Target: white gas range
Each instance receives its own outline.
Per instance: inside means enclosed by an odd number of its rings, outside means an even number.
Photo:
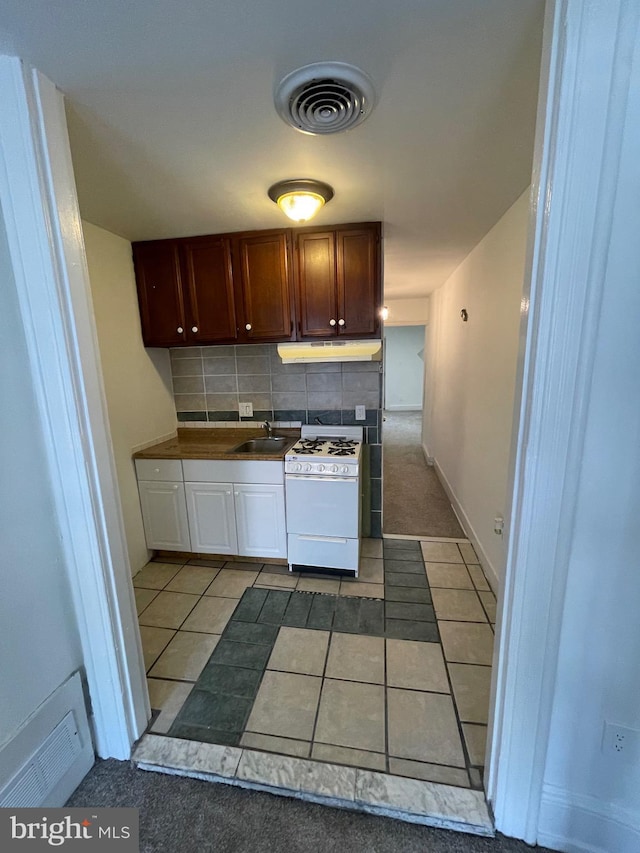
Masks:
[[[360,545],[361,487],[361,456],[363,430],[360,426],[302,426],[301,438],[285,455],[285,483],[289,570],[331,569],[353,572],[357,577]]]

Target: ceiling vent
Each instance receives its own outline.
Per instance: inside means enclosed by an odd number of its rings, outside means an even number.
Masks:
[[[375,98],[373,86],[369,78],[358,68],[342,62],[320,62],[304,66],[288,74],[279,84],[275,93],[275,103],[278,113],[285,122],[301,132],[309,134],[330,134],[349,130],[364,121],[373,109]]]

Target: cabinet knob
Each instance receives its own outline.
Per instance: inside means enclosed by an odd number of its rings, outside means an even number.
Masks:
[[[335,319],[331,319],[329,322],[329,325],[333,327],[334,325],[335,327],[336,323]]]
[[[182,334],[184,330],[183,331],[183,327],[179,326],[177,329],[177,333]]]
[[[252,329],[252,325],[249,323],[248,322],[245,326],[245,328],[248,332],[249,331]]]
[[[343,319],[339,319],[338,324],[341,327],[345,326],[345,320]]]
[[[173,489],[176,490],[178,490],[179,486],[177,485],[173,485]]]
[[[156,473],[160,473],[160,468],[155,468],[154,471]]]
[[[198,332],[198,328],[197,326],[193,326],[191,330],[193,333],[197,333]]]

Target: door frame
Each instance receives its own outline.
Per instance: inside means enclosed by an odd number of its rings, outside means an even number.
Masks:
[[[587,419],[590,384],[595,354],[621,147],[625,124],[627,95],[633,71],[631,58],[640,16],[637,0],[612,0],[600,4],[582,0],[551,0],[547,2],[534,162],[525,284],[522,302],[521,340],[512,453],[512,494],[505,579],[500,594],[493,672],[486,786],[498,830],[533,844],[538,841],[540,809],[544,795],[544,776],[552,714],[569,563]]]
[[[84,676],[96,753],[103,758],[129,759],[133,742],[142,734],[151,715],[107,413],[85,253],[62,94],[49,80],[14,57],[0,57],[0,195],[35,396],[41,424],[65,562],[84,661]]]

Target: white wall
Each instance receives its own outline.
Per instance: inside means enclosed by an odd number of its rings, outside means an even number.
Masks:
[[[428,322],[429,316],[429,298],[426,296],[421,298],[392,299],[385,299],[385,306],[388,310],[388,316],[385,322],[385,326],[398,326],[423,325]]]
[[[423,398],[424,370],[425,326],[411,325],[413,326],[385,327],[384,356],[385,407],[389,410],[421,410]]]
[[[588,418],[570,560],[540,824],[541,839],[558,849],[630,853],[640,850],[640,746],[625,745],[626,756],[607,754],[600,750],[605,720],[635,729],[640,734],[640,566],[639,549],[640,489],[640,289],[638,285],[640,273],[640,170],[638,164],[640,138],[640,44],[636,38],[634,63],[611,232],[606,221],[602,223],[608,251],[604,282],[604,292],[588,408]],[[593,40],[598,45],[611,34],[599,32]],[[589,85],[585,72],[578,77]]]
[[[147,561],[149,553],[146,547],[134,468],[131,456],[133,449],[174,434],[177,424],[176,413],[172,394],[169,352],[165,349],[145,349],[142,344],[138,306],[130,243],[126,240],[84,221],[83,228],[111,432],[131,570],[135,574]]]
[[[427,455],[431,456],[455,506],[464,521],[467,532],[479,549],[482,561],[495,586],[503,575],[506,555],[502,539],[493,532],[495,515],[504,515],[507,504],[507,484],[519,335],[520,307],[524,270],[529,198],[527,189],[451,276],[430,298],[430,323],[428,327],[423,438]],[[460,313],[463,308],[468,311],[468,321],[463,323]]]
[[[0,214],[0,345],[2,352],[0,363],[0,468],[2,475],[0,494],[0,513],[2,584],[0,599],[0,746],[6,743],[45,699],[82,665],[82,657],[73,606],[60,541],[60,535],[49,479],[42,429],[32,388],[30,370],[11,264],[9,260],[4,223]]]

